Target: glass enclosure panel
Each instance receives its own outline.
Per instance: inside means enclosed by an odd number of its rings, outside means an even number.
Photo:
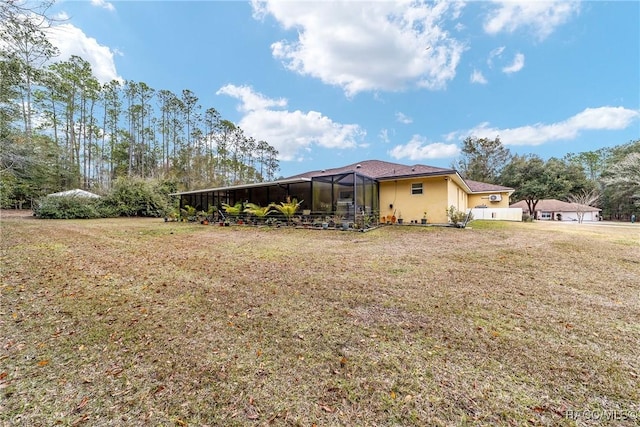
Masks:
[[[270,200],[269,204],[270,203],[278,203],[286,201],[287,193],[287,185],[275,185],[268,188],[269,192],[268,196]]]
[[[372,193],[372,200],[371,207],[372,205],[372,210],[375,214],[380,212],[379,197],[379,184],[371,179]]]
[[[336,215],[345,219],[353,219],[355,209],[354,176],[351,172],[350,174],[343,175],[341,176],[336,176],[336,181],[334,181],[334,186],[333,190]]]
[[[257,188],[253,188],[251,193],[250,202],[263,207],[268,205],[272,200],[269,199],[269,191],[270,187],[261,187]]]
[[[313,198],[312,209],[316,212],[320,212],[329,213],[333,211],[332,190],[332,186],[331,182],[316,181],[314,180],[312,185],[313,193]]]
[[[360,176],[356,176],[356,190],[355,188],[356,196],[355,194],[357,209],[357,213],[366,212],[365,203],[365,198],[366,200],[365,194],[364,177]]]
[[[311,183],[296,183],[294,184],[289,184],[289,195],[292,201],[295,197],[298,201],[303,203],[300,206],[300,210],[306,209],[310,209],[312,204],[311,195]]]

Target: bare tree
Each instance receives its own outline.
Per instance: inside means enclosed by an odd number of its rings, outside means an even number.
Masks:
[[[571,203],[575,205],[578,222],[581,223],[583,222],[584,215],[588,207],[593,207],[599,200],[601,196],[599,192],[595,190],[583,190],[578,193],[569,195],[567,199]]]

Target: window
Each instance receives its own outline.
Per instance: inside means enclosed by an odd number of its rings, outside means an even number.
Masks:
[[[548,220],[552,219],[552,213],[550,212],[542,212],[541,215],[541,219],[545,219]]]
[[[339,191],[339,200],[342,201],[352,201],[353,199],[353,191],[351,190],[347,190],[349,191]]]
[[[412,183],[411,186],[411,194],[414,195],[419,195],[423,194],[423,184],[421,183]]]

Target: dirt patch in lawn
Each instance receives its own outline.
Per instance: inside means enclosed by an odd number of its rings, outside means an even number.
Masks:
[[[1,223],[0,346],[0,422],[9,425],[301,425],[577,425],[637,425],[640,410],[638,345],[640,341],[640,244],[627,229],[596,232],[586,226],[563,229],[542,224],[477,224],[470,230],[388,226],[366,233],[268,228],[203,226],[150,219],[121,219],[70,221],[40,220],[3,212]]]

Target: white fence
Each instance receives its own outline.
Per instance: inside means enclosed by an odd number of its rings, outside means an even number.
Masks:
[[[522,221],[522,215],[523,213],[521,208],[474,208],[470,209],[474,219],[479,220],[491,220],[514,221]]]

